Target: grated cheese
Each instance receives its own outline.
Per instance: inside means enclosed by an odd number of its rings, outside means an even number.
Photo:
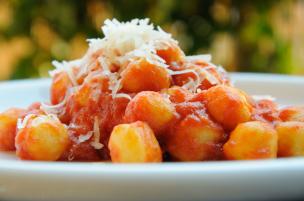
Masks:
[[[59,115],[62,111],[63,110],[65,105],[66,105],[67,99],[67,95],[66,95],[63,101],[60,103],[56,105],[48,105],[44,103],[41,103],[40,109],[46,113],[46,114],[50,114]]]
[[[34,118],[32,122],[32,125],[35,126],[39,125],[40,123],[45,122],[48,120],[52,120],[57,122],[61,122],[60,121],[57,116],[53,114],[41,115],[31,114],[29,114],[25,116],[23,120],[20,118],[18,118],[17,123],[17,129],[24,129],[28,123],[30,119]]]
[[[47,114],[49,115],[39,115],[34,118],[32,122],[32,126],[35,126],[33,127],[40,125],[42,123],[48,122],[50,120],[57,122],[61,122],[60,121],[56,115],[52,114]]]
[[[199,76],[197,72],[193,69],[184,69],[186,70],[175,71],[169,70],[169,74],[172,75],[176,75],[190,73],[196,74],[195,75],[198,79],[199,77]]]
[[[46,113],[46,114],[50,114],[57,115],[61,114],[67,102],[69,96],[73,93],[79,89],[79,86],[75,86],[68,89],[66,94],[64,98],[59,104],[55,105],[49,105],[45,103],[41,103],[40,109]]]
[[[116,95],[121,88],[122,88],[121,84],[121,80],[122,79],[118,80],[117,74],[113,73],[109,76],[110,80],[109,88],[112,92],[112,98],[116,98]]]
[[[213,57],[209,54],[203,54],[199,55],[196,55],[186,56],[186,60],[191,62],[193,61],[202,60],[207,62],[211,62],[212,58]]]
[[[192,92],[195,92],[197,88],[198,88],[201,83],[202,79],[201,81],[201,76],[193,69],[185,69],[187,70],[175,71],[169,70],[169,74],[172,75],[177,75],[189,73],[193,73],[196,77],[196,79],[194,80],[191,78],[189,78],[189,81],[181,87],[188,90]]]
[[[79,135],[78,138],[75,138],[74,141],[75,142],[78,144],[80,144],[84,142],[89,140],[93,135],[93,131],[89,131],[87,134],[83,135]]]
[[[105,146],[101,143],[100,142],[100,133],[99,124],[98,117],[95,117],[94,121],[93,136],[93,141],[90,143],[92,147],[93,146],[96,149],[101,149]]]
[[[28,114],[30,115],[25,116],[23,120],[20,118],[18,118],[17,123],[17,127],[18,129],[22,129],[25,128],[28,122],[31,118],[36,117],[36,115],[32,114]]]
[[[252,95],[252,97],[255,101],[266,100],[274,101],[277,99],[275,97],[268,95]]]
[[[156,50],[152,43],[150,41],[150,43],[143,45],[139,48],[132,51],[128,53],[123,57],[120,57],[120,60],[122,64],[127,63],[128,61],[142,58],[146,58],[145,59],[148,63],[153,64],[160,67],[167,68],[169,67],[167,66],[169,65],[165,64],[165,60],[160,57],[156,54]]]
[[[71,61],[68,61],[70,62],[64,61],[61,62],[55,61],[52,62],[53,65],[56,69],[52,71],[49,72],[50,76],[52,77],[56,74],[60,72],[66,72],[69,77],[70,81],[72,82],[73,86],[77,86],[78,85],[76,77],[73,71],[73,69],[79,66],[81,60],[75,60]]]
[[[196,77],[196,79],[189,78],[189,82],[188,82],[184,85],[182,87],[195,93],[200,85],[204,79],[207,79],[212,85],[219,84],[220,82],[213,74],[208,71],[209,69],[213,69],[217,67],[215,66],[210,66],[202,68],[200,67],[193,69],[187,69],[179,71],[169,71],[170,75],[176,75],[189,73],[193,73]]]
[[[94,120],[93,131],[89,131],[88,133],[81,135],[80,135],[77,137],[73,136],[75,135],[70,135],[70,139],[76,143],[76,144],[80,144],[89,140],[92,139],[92,140],[90,143],[90,145],[96,149],[101,149],[105,146],[101,143],[100,142],[100,133],[98,117],[95,117]],[[77,127],[77,125],[72,124],[71,123],[70,128],[75,127]]]
[[[214,85],[219,84],[219,80],[211,73],[207,70],[209,69],[203,68],[201,68],[199,69],[202,75],[204,75],[204,78],[208,80],[210,83],[210,84]]]
[[[123,93],[117,93],[115,97],[116,98],[125,98],[131,100],[132,100],[132,98],[129,94]]]
[[[199,86],[200,85],[200,81],[199,83],[196,79],[196,81],[191,78],[189,78],[189,81],[181,87],[192,92],[195,92]]]
[[[156,50],[160,48],[164,49],[168,48],[171,44],[177,44],[177,41],[172,38],[171,35],[165,32],[159,27],[155,28],[153,24],[149,22],[149,19],[135,19],[128,22],[120,22],[115,19],[111,20],[106,20],[104,24],[101,28],[104,34],[104,38],[100,39],[89,39],[89,48],[85,56],[81,60],[77,60],[77,64],[80,68],[78,74],[76,75],[71,71],[71,67],[75,63],[63,62],[53,62],[53,64],[57,69],[52,74],[63,70],[67,72],[74,86],[77,86],[77,78],[87,75],[91,71],[93,66],[96,66],[96,62],[98,62],[103,70],[108,74],[112,83],[115,82],[115,84],[110,85],[110,90],[112,90],[112,95],[115,99],[117,92],[121,89],[120,79],[120,73],[123,69],[130,61],[141,58],[145,58],[149,63],[166,68],[168,67],[163,59],[156,54]],[[118,75],[116,75],[111,73],[113,66],[119,66]],[[121,97],[127,97],[127,95],[118,95]]]

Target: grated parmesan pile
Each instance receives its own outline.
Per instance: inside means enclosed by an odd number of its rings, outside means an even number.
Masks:
[[[68,61],[59,62],[54,60],[53,65],[57,68],[49,73],[53,77],[57,72],[66,71],[70,78],[74,86],[77,86],[77,79],[88,74],[90,72],[96,67],[96,63],[102,68],[105,75],[109,76],[111,82],[110,89],[115,97],[119,89],[121,88],[120,83],[120,74],[129,62],[135,59],[144,58],[150,63],[166,68],[168,67],[163,59],[156,54],[156,49],[167,49],[172,43],[177,45],[177,41],[172,38],[171,35],[165,32],[159,27],[155,28],[153,24],[150,24],[148,19],[135,19],[129,22],[120,22],[115,19],[111,20],[106,20],[101,29],[104,35],[104,38],[88,39],[89,45],[89,49],[82,59],[66,62]],[[115,67],[119,67],[118,72],[113,72]],[[74,72],[77,67],[77,73]]]
[[[159,49],[166,49],[173,44],[177,45],[179,43],[172,38],[171,34],[164,32],[160,27],[156,27],[151,23],[149,23],[149,19],[134,19],[128,22],[120,22],[115,19],[111,20],[106,20],[101,29],[105,38],[88,39],[89,44],[89,48],[86,54],[80,59],[68,62],[66,61],[60,62],[56,61],[52,62],[56,69],[50,72],[50,76],[54,76],[57,72],[66,71],[70,79],[74,86],[78,86],[77,79],[87,76],[97,65],[104,70],[102,72],[110,78],[110,84],[109,88],[112,93],[113,98],[120,97],[131,98],[126,94],[122,93],[118,93],[121,88],[120,75],[129,62],[136,59],[144,58],[150,63],[162,67],[167,70],[170,75],[189,73],[195,74],[196,78],[195,80],[191,80],[183,87],[195,93],[199,85],[204,79],[208,79],[211,84],[218,84],[218,79],[208,72],[208,69],[192,69],[180,71],[174,71],[170,70],[164,60],[155,53]],[[197,55],[195,56],[188,56],[184,58],[188,61],[192,61],[200,59],[209,63],[211,68],[218,68],[209,62],[211,61],[211,55]],[[117,66],[120,69],[116,70]]]

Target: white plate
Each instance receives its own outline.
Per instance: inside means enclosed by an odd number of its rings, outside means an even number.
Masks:
[[[158,200],[183,200],[187,201],[194,200],[245,200],[297,198],[304,198],[304,159],[300,158],[259,161],[184,163],[179,163],[124,165],[118,165],[107,163],[100,163],[26,162],[17,160],[13,154],[0,153],[0,200],[81,200],[120,200],[129,201]],[[304,104],[304,78],[273,75],[241,74],[233,74],[236,85],[250,93],[262,95],[268,94],[278,98],[279,103],[286,105],[291,104]],[[9,82],[0,84],[0,110],[13,106],[26,106],[37,100],[48,100],[49,80],[30,80],[26,81]]]

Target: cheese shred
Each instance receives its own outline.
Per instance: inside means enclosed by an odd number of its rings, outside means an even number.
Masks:
[[[96,149],[101,149],[105,146],[101,143],[100,144],[100,139],[101,135],[99,126],[99,122],[98,117],[95,117],[94,121],[93,136],[93,141],[90,143],[92,147],[93,146]]]

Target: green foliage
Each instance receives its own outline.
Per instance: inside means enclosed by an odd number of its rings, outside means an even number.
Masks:
[[[215,1],[207,0],[190,0],[186,1],[178,0],[119,0],[105,1],[89,0],[85,1],[79,0],[28,0],[24,1],[10,0],[9,5],[12,22],[4,29],[0,29],[0,41],[9,41],[17,37],[27,37],[30,43],[29,53],[20,56],[14,66],[6,67],[14,69],[10,75],[12,79],[31,77],[45,76],[46,69],[51,68],[50,61],[54,59],[70,59],[77,55],[81,55],[85,49],[76,54],[75,45],[80,44],[79,36],[83,36],[83,41],[87,38],[98,37],[102,36],[99,28],[105,18],[115,18],[125,21],[134,18],[141,18],[150,17],[151,21],[172,33],[176,37],[187,54],[206,53],[210,52],[215,55],[215,61],[219,62],[230,70],[263,72],[292,73],[294,68],[291,40],[284,38],[277,34],[271,14],[280,9],[284,10],[287,5],[292,13],[293,3],[285,3],[288,1],[263,1],[219,0]],[[218,59],[226,52],[229,58],[225,60]],[[223,35],[223,44],[215,45]],[[38,32],[46,39],[40,39]]]

